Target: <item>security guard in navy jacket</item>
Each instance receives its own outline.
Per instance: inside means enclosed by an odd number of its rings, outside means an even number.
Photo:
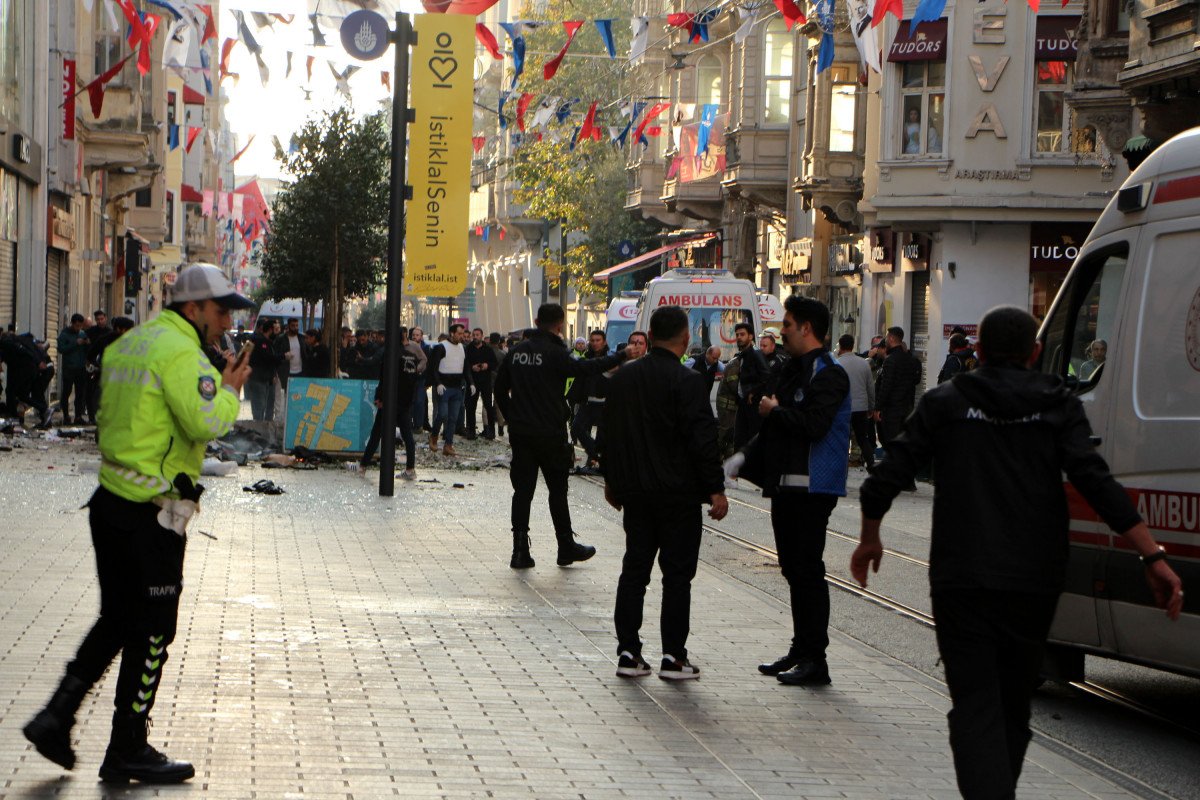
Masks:
[[[623,362],[625,355],[580,360],[572,359],[561,338],[565,315],[561,305],[549,303],[539,306],[536,321],[537,329],[531,336],[511,349],[499,368],[495,385],[496,403],[508,424],[512,455],[510,478],[514,491],[511,510],[514,545],[510,566],[515,569],[531,568],[536,565],[530,554],[528,536],[530,509],[540,468],[549,492],[549,505],[558,544],[557,565],[562,566],[592,558],[596,548],[575,542],[567,500],[568,473],[573,462],[573,453],[567,432],[570,411],[564,395],[566,380],[601,373]]]

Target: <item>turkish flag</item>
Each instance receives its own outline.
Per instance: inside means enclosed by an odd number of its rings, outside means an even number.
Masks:
[[[445,13],[475,15],[481,14],[496,4],[499,0],[421,0],[427,13]]]

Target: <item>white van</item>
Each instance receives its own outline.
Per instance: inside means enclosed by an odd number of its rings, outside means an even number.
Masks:
[[[1200,676],[1200,135],[1198,127],[1163,144],[1140,165],[1107,206],[1084,244],[1039,333],[1044,348],[1039,369],[1063,377],[1084,403],[1098,449],[1133,499],[1188,589],[1182,618],[1173,624],[1155,607],[1137,553],[1104,525],[1077,492],[1070,488],[1070,557],[1066,587],[1050,635],[1057,676],[1080,680],[1085,652]],[[1088,348],[1099,339],[1108,345],[1101,360]]]
[[[626,342],[630,333],[636,330],[637,306],[641,291],[626,291],[613,298],[608,307],[606,314],[605,334],[609,349],[614,351],[617,344]]]
[[[678,305],[689,313],[691,337],[689,348],[705,348],[716,344],[722,348],[722,360],[726,361],[737,352],[734,326],[742,321],[752,323],[756,335],[763,329],[755,285],[750,280],[736,278],[729,270],[716,269],[680,268],[671,270],[652,280],[646,285],[638,302],[637,325],[638,330],[648,331],[650,315],[659,307]]]

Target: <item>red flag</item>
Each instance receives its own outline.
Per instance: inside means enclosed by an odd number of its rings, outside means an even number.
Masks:
[[[131,27],[127,39],[131,51],[139,48],[137,67],[140,74],[145,75],[150,71],[151,41],[159,22],[159,17],[153,14],[147,13],[143,17],[133,5],[132,0],[116,0]]]
[[[793,0],[774,0],[774,3],[786,21],[786,27],[789,32],[796,23],[804,25],[807,21],[805,15]],[[878,0],[881,2],[895,2],[899,4],[901,0]]]
[[[503,55],[499,48],[498,43],[493,33],[482,23],[476,23],[476,37],[480,44],[491,54],[494,59],[499,60],[503,60]]]
[[[195,140],[202,129],[201,127],[189,126],[187,133],[185,148],[186,152],[190,153]]]
[[[667,16],[668,25],[687,30],[690,41],[692,30],[693,15],[688,13],[672,13]]]
[[[210,39],[217,39],[217,29],[213,14],[211,5],[199,5],[198,7],[206,17],[205,28],[201,40],[201,44],[205,43]]]
[[[598,101],[593,101],[588,110],[582,125],[578,136],[578,140],[592,139],[597,141],[601,140],[602,136],[600,128],[595,125],[595,115],[597,108]]]
[[[499,0],[421,0],[427,13],[441,13],[464,14],[476,16],[491,8]]]
[[[481,136],[472,137],[473,152],[477,153],[481,152],[486,143],[486,138]]]
[[[643,118],[636,130],[634,136],[634,141],[637,142],[641,140],[646,129],[651,121],[670,107],[670,103],[656,103],[650,109]]]
[[[315,56],[308,56],[306,60],[306,67],[307,79],[310,83],[312,79],[312,70],[315,60]]]
[[[518,101],[517,108],[517,121],[518,127],[521,132],[525,132],[525,114],[535,95],[528,93],[523,93]]]
[[[900,21],[903,17],[903,7],[902,0],[876,0],[872,14],[871,27],[876,27],[881,23],[887,13],[891,13]]]
[[[99,118],[102,110],[104,95],[104,85],[114,79],[119,73],[125,64],[132,56],[132,54],[123,59],[84,87],[88,92],[92,112],[94,117]]]
[[[390,75],[390,71],[383,71],[381,74],[381,82],[388,90],[390,93],[392,90]]]
[[[233,158],[227,163],[231,164],[235,163],[247,150],[255,138],[256,134],[251,134],[245,146],[233,156]]]
[[[1040,0],[1028,0],[1028,5],[1031,10],[1034,14],[1038,14],[1040,4]]]
[[[238,40],[234,38],[228,38],[222,43],[221,55],[219,63],[219,82],[227,76],[231,74],[228,69],[228,62],[232,49]]]
[[[544,80],[549,80],[554,77],[574,38],[580,28],[584,23],[583,19],[575,21],[565,21],[562,23],[567,33],[567,40],[557,56],[544,64]]]

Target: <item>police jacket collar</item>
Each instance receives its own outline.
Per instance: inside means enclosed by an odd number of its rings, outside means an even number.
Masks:
[[[538,337],[544,337],[557,344],[566,347],[561,337],[545,329],[537,328],[531,336],[531,338]]]
[[[172,310],[166,309],[161,312],[161,316],[173,327],[184,333],[195,340],[196,346],[202,346],[199,330],[195,324],[180,314]]]

